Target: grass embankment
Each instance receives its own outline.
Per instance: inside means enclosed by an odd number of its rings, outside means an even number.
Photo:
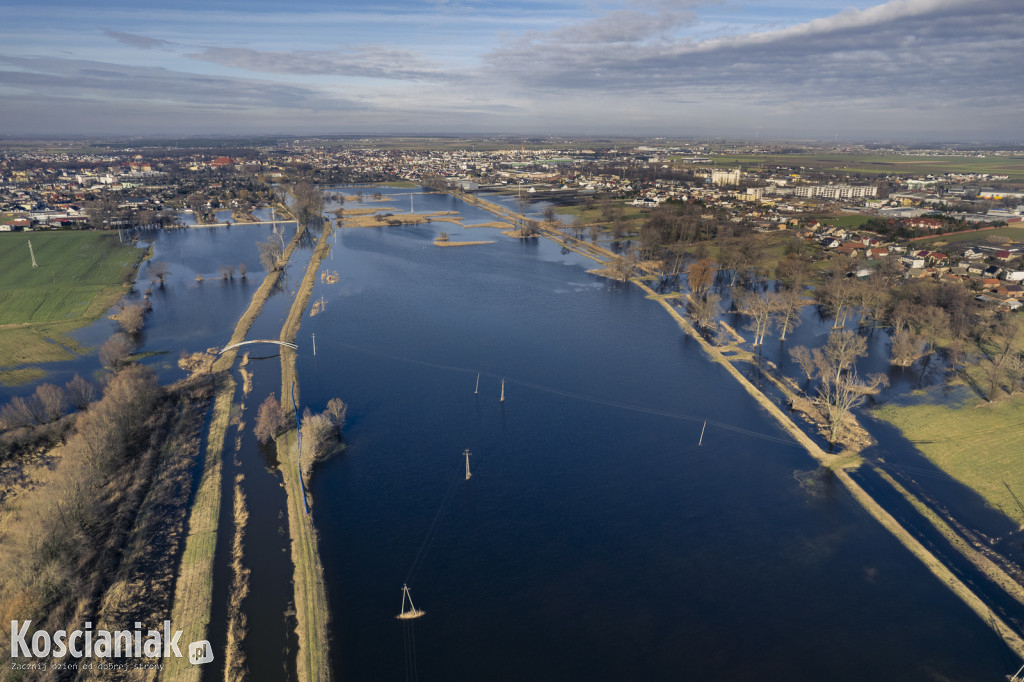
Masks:
[[[123,295],[145,253],[142,249],[120,243],[117,236],[107,233],[84,231],[0,235],[0,383],[16,384],[40,378],[46,371],[36,365],[43,363],[71,359],[78,346],[66,334],[99,318]],[[28,244],[30,239],[38,267],[33,269]]]
[[[121,564],[102,601],[97,627],[112,630],[120,629],[137,620],[153,626],[163,621],[171,610],[176,566],[170,559],[179,555],[185,542],[185,523],[188,510],[187,505],[193,465],[200,453],[201,428],[212,390],[209,382],[187,379],[170,388],[172,402],[177,408],[176,417],[160,447],[160,459],[151,473],[153,482],[139,510],[131,535],[125,547]],[[139,670],[125,673],[123,679],[153,679],[155,674]],[[110,675],[96,673],[98,677],[105,679]]]
[[[1011,650],[1024,659],[1024,641],[1016,631],[1007,625],[999,615],[989,607],[961,580],[946,567],[934,554],[915,538],[887,512],[842,469],[838,469],[835,474],[861,505],[902,544],[924,564],[928,570],[940,580],[999,635]]]
[[[846,457],[831,455],[825,452],[810,438],[776,405],[734,367],[732,363],[715,347],[706,342],[687,320],[666,300],[659,297],[641,281],[633,280],[635,284],[645,291],[669,312],[685,332],[700,343],[703,350],[716,362],[722,365],[763,408],[821,464],[832,469],[857,502],[865,509],[939,579],[980,617],[1019,655],[1024,657],[1024,640],[923,545],[904,528],[847,473],[846,468],[861,465],[860,457]],[[957,541],[952,544],[982,571],[1016,598],[1022,593],[1020,586],[993,563],[971,548],[947,528]],[[896,486],[898,492],[918,506],[923,507],[919,501],[900,487]],[[926,514],[919,509],[931,523],[938,519],[934,514]],[[895,483],[891,478],[885,477],[891,483]]]
[[[484,241],[446,241],[434,240],[433,245],[440,247],[450,247],[467,246],[491,244],[496,243],[492,240]]]
[[[189,515],[188,535],[176,582],[171,620],[175,627],[183,631],[182,641],[189,642],[207,639],[212,601],[214,556],[216,547],[221,500],[222,452],[229,423],[235,383],[226,371],[216,375],[216,396],[205,451],[202,475]],[[170,658],[161,678],[167,680],[201,680],[203,667],[191,665],[186,658]]]
[[[183,642],[207,639],[212,601],[212,577],[221,500],[222,457],[236,385],[229,372],[237,353],[232,350],[221,355],[213,365],[217,384],[213,415],[208,433],[202,474],[189,516],[189,532],[176,583],[172,622],[184,631]],[[243,341],[280,276],[280,270],[269,273],[254,294],[250,304],[237,323],[228,345]],[[170,660],[162,678],[168,680],[200,680],[202,671],[201,666],[193,666],[183,658]],[[297,245],[303,230],[301,226],[284,251],[283,258],[286,263]]]
[[[318,549],[318,538],[310,515],[306,512],[301,476],[298,464],[297,434],[294,428],[277,437],[276,445],[287,498],[288,523],[294,572],[293,580],[299,648],[297,664],[297,673],[300,680],[329,680],[331,676],[329,648],[329,631],[330,615],[322,566]],[[332,229],[326,227],[313,254],[281,333],[280,341],[294,342],[306,310],[322,259],[329,251],[328,239]],[[295,351],[282,346],[281,360],[282,368],[281,401],[286,410],[290,407],[293,383],[295,387],[295,401],[299,402],[299,388],[296,380]]]
[[[963,404],[943,404],[885,405],[872,411],[875,416],[896,426],[921,453],[941,469],[978,493],[993,507],[1020,524],[1024,524],[1024,514],[1002,482],[1006,483],[1024,501],[1024,451],[1021,447],[1021,434],[1024,429],[1024,396],[1018,395],[989,404],[973,395]]]

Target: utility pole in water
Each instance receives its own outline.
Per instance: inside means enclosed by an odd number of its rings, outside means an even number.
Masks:
[[[315,333],[312,334],[312,340],[313,354],[315,357],[316,353],[315,338]]]

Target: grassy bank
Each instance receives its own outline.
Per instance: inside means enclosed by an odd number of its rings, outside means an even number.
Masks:
[[[175,563],[168,558],[180,556],[185,540],[187,505],[193,465],[199,456],[202,424],[212,391],[211,383],[204,380],[188,379],[169,389],[177,414],[160,448],[160,458],[153,471],[146,474],[153,482],[141,505],[129,539],[125,546],[122,562],[103,598],[99,614],[99,627],[115,630],[135,621],[151,624],[161,623],[172,610],[175,582]],[[143,670],[125,674],[124,679],[150,679],[154,677]]]
[[[989,404],[973,395],[963,404],[885,405],[874,410],[873,415],[894,425],[934,464],[981,495],[989,504],[1020,524],[1024,524],[1024,514],[1002,482],[1006,481],[1019,498],[1024,499],[1024,451],[1021,446],[1021,433],[1024,426],[1024,396],[1016,396]]]
[[[177,576],[171,620],[175,627],[183,631],[182,641],[189,642],[207,639],[213,593],[213,569],[221,501],[222,452],[230,418],[231,407],[236,385],[228,372],[222,372],[216,376],[216,394],[204,457],[202,474],[189,515],[187,540]],[[197,682],[202,678],[202,667],[190,665],[187,658],[170,658],[161,678],[167,680],[191,680]]]
[[[298,465],[298,448],[296,431],[292,429],[278,437],[276,445],[287,498],[288,524],[294,573],[293,579],[299,647],[297,669],[299,680],[329,680],[331,676],[329,644],[329,630],[330,616],[325,583],[318,548],[318,537],[310,516],[306,510],[301,477]],[[306,310],[322,259],[329,251],[328,239],[332,230],[328,224],[323,231],[281,332],[280,341],[294,342]],[[282,378],[281,393],[283,406],[290,406],[293,383],[295,387],[295,401],[300,400],[295,365],[295,351],[288,348],[281,348]]]
[[[34,365],[73,358],[68,349],[79,350],[66,334],[99,318],[123,295],[145,253],[142,249],[120,243],[117,236],[107,233],[84,231],[0,235],[0,383],[15,384],[40,378],[44,370]],[[28,244],[30,240],[38,267],[33,268]]]
[[[222,457],[236,385],[229,372],[237,353],[233,350],[222,354],[213,365],[216,381],[213,415],[208,433],[201,478],[189,515],[189,533],[177,575],[172,622],[184,631],[183,641],[195,641],[207,638],[212,602],[212,578],[221,501]],[[255,321],[280,275],[280,270],[269,273],[254,294],[250,304],[237,323],[228,345],[242,341]],[[186,659],[172,659],[163,673],[162,680],[201,680],[202,667],[188,664]],[[287,261],[296,247],[302,232],[300,228],[285,249],[283,258]]]

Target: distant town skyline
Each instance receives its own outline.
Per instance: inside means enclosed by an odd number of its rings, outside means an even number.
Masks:
[[[451,0],[391,1],[355,6],[312,0],[291,3],[182,0],[170,8],[97,0],[79,3],[13,0],[0,10],[0,135],[221,135],[390,133],[715,136],[774,139],[1023,142],[1024,76],[1020,67],[1024,44],[1024,15],[1019,0],[711,0],[526,1],[517,3]]]

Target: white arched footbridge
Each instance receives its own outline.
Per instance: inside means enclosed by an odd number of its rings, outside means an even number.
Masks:
[[[298,346],[293,343],[278,340],[256,339],[241,342],[229,345],[223,348],[219,351],[219,355],[223,353],[241,346],[253,344],[264,343],[276,344],[283,347],[286,347],[297,350]]]

